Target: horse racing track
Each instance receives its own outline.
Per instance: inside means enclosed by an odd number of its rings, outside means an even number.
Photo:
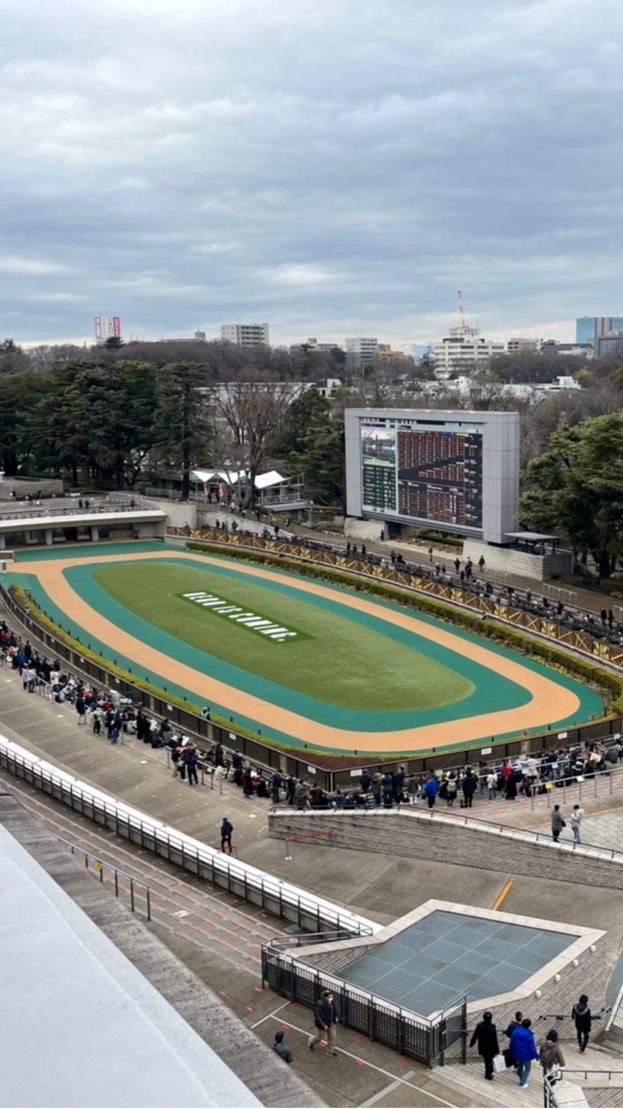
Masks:
[[[476,744],[584,723],[605,710],[598,693],[546,666],[416,611],[307,577],[225,557],[187,552],[160,544],[134,544],[20,553],[8,582],[23,585],[51,619],[109,660],[172,695],[261,736],[291,747],[336,754],[406,754]]]

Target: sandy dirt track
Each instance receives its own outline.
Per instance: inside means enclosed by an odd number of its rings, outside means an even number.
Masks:
[[[176,683],[196,696],[200,703],[215,703],[230,707],[232,712],[256,721],[264,735],[275,729],[305,743],[344,752],[403,752],[438,748],[535,728],[546,729],[548,725],[572,717],[581,706],[576,694],[556,682],[488,649],[486,645],[469,644],[470,657],[476,662],[515,682],[529,691],[532,699],[521,707],[403,730],[363,733],[321,724],[209,677],[155,649],[120,629],[85,602],[69,584],[62,572],[78,564],[76,559],[59,559],[50,561],[21,562],[10,564],[10,571],[36,575],[51,599],[87,632],[160,677]],[[293,578],[287,582],[304,593],[325,598],[378,617],[464,655],[467,642],[444,627],[426,624],[415,615],[384,609],[364,598],[341,594],[320,584]],[[185,560],[206,565],[223,566],[223,560],[201,555],[168,551],[109,556],[102,550],[80,560],[80,564],[165,559]],[[270,570],[236,562],[235,571],[253,578],[283,582],[283,576]]]

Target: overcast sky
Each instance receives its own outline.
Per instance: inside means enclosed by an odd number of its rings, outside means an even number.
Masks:
[[[458,321],[457,290],[462,288],[468,319],[491,335],[527,334],[573,338],[576,315],[623,313],[623,1],[617,0],[60,0],[0,0],[0,334],[22,343],[92,339],[94,315],[121,315],[125,337],[188,336],[198,327],[215,337],[223,322],[268,321],[274,344],[372,334],[401,348],[436,340]]]

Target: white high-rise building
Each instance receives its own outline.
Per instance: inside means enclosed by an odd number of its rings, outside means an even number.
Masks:
[[[221,341],[230,342],[241,347],[269,346],[269,325],[265,323],[240,323],[220,325]]]
[[[507,351],[505,342],[484,339],[477,328],[456,327],[450,329],[450,333],[440,343],[435,344],[432,350],[435,373],[438,378],[445,379],[452,374],[469,374],[487,367],[490,359]]]
[[[347,363],[350,368],[359,368],[363,365],[373,363],[375,352],[378,346],[378,339],[369,337],[353,337],[345,339],[345,346],[347,358]]]

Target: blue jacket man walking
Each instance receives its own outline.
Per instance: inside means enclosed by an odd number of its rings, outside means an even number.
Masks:
[[[532,1060],[537,1060],[539,1056],[534,1035],[531,1030],[531,1022],[530,1018],[524,1018],[520,1026],[513,1031],[510,1040],[510,1051],[517,1064],[517,1070],[520,1088],[527,1088]]]

